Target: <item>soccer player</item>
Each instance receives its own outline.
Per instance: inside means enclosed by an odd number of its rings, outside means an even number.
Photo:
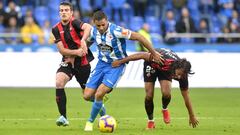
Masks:
[[[156,63],[155,60],[150,53],[144,52],[131,55],[120,60],[114,61],[112,64],[113,67],[118,67],[122,65],[127,62],[136,60],[143,59],[145,60],[144,65],[144,74],[145,90],[146,94],[145,99],[145,108],[148,118],[148,120],[147,129],[151,129],[155,128],[154,118],[153,114],[154,110],[154,105],[153,101],[154,95],[154,87],[157,77],[160,84],[162,95],[162,107],[163,119],[166,124],[170,123],[170,116],[169,111],[167,107],[170,102],[171,98],[171,85],[172,79],[179,81],[179,85],[180,87],[181,93],[185,102],[186,107],[188,111],[189,117],[189,124],[194,128],[198,125],[198,121],[193,111],[192,104],[190,100],[189,94],[188,81],[188,75],[190,74],[194,74],[191,70],[191,65],[189,61],[188,61],[184,58],[179,58],[177,54],[170,50],[166,49],[156,49],[163,57],[164,61],[163,64]]]
[[[126,51],[126,39],[137,40],[145,46],[150,52],[152,57],[158,62],[162,61],[160,54],[153,49],[151,45],[144,37],[137,33],[121,27],[116,25],[109,22],[105,13],[101,11],[96,11],[93,16],[93,21],[95,26],[92,28],[90,36],[88,39],[88,41],[96,43],[98,48],[98,62],[95,68],[91,73],[86,85],[86,88],[84,92],[84,99],[89,101],[94,94],[95,100],[92,106],[90,117],[86,123],[84,131],[93,131],[93,123],[96,117],[102,106],[102,101],[105,94],[110,92],[114,87],[117,83],[123,73],[125,68],[125,63],[116,68],[112,68],[111,64],[114,60],[121,59],[127,56]]]
[[[85,41],[89,35],[92,26],[79,20],[73,18],[73,7],[71,3],[67,2],[61,2],[59,8],[59,12],[61,21],[52,28],[52,32],[55,38],[55,42],[59,51],[62,56],[62,61],[58,70],[56,74],[56,100],[60,116],[55,123],[59,126],[65,126],[69,125],[69,121],[67,119],[66,110],[66,106],[67,100],[64,88],[65,86],[72,78],[74,75],[83,90],[85,88],[85,84],[89,76],[91,68],[89,62],[93,60],[93,56],[90,50],[88,49]]]

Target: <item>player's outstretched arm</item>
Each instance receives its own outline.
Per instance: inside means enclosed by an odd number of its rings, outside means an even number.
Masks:
[[[143,59],[147,61],[149,60],[150,54],[151,53],[145,52],[142,52],[138,53],[130,55],[129,56],[124,58],[120,60],[113,61],[112,63],[112,67],[117,67],[121,65],[122,64],[126,63],[130,61],[135,61],[136,60]]]
[[[193,127],[194,129],[199,123],[199,122],[194,114],[192,106],[189,95],[189,91],[187,90],[182,90],[181,92],[184,99],[185,104],[189,114],[189,125]]]
[[[162,57],[162,55],[155,51],[150,42],[144,37],[140,34],[135,32],[132,32],[131,35],[130,40],[136,40],[140,42],[140,45],[141,43],[144,47],[148,49],[148,51],[152,54],[153,58],[157,63],[162,63],[163,65],[163,61],[164,61]]]

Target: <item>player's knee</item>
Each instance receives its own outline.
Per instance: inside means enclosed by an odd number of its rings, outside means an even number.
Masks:
[[[64,88],[65,87],[65,83],[62,81],[57,79],[56,82],[56,88]]]
[[[171,93],[163,93],[162,97],[167,98],[171,98]]]
[[[91,95],[84,93],[83,98],[85,99],[83,100],[90,101],[91,99]]]
[[[96,92],[95,95],[95,99],[98,100],[102,100],[105,94],[106,93],[100,92]]]
[[[145,97],[146,100],[153,100],[153,96],[147,95]]]

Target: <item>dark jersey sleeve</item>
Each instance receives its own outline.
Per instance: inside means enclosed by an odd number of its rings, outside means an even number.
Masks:
[[[60,41],[61,41],[60,34],[58,28],[56,27],[58,26],[52,28],[52,34],[53,34],[55,39],[54,42],[57,43]]]
[[[178,80],[179,82],[179,86],[181,90],[187,90],[188,88],[188,77],[186,77],[183,79]]]
[[[84,23],[78,19],[74,19],[72,22],[72,25],[76,31],[77,32],[79,32],[83,30],[81,28]]]

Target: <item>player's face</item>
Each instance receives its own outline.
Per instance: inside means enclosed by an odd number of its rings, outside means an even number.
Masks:
[[[94,20],[94,23],[97,29],[101,34],[105,33],[108,27],[108,22],[105,18],[99,21],[97,20]]]
[[[172,77],[172,78],[177,79],[181,79],[184,75],[184,70],[182,69],[177,69],[176,68],[175,73]]]
[[[73,11],[71,10],[69,6],[64,5],[60,5],[59,11],[60,17],[63,22],[68,22],[72,16],[73,15]]]

